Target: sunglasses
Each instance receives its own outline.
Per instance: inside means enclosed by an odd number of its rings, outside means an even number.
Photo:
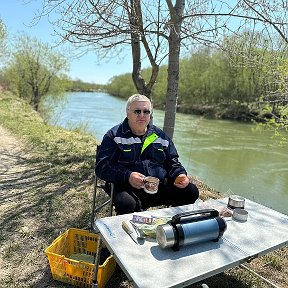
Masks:
[[[142,111],[144,115],[150,115],[151,111],[150,110],[146,110],[136,109],[132,112],[137,115],[139,115],[141,114]]]

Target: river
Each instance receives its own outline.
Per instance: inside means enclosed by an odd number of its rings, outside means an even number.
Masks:
[[[223,193],[240,195],[284,213],[288,215],[288,158],[287,147],[280,147],[271,139],[272,133],[267,131],[258,131],[254,125],[230,121],[205,119],[199,116],[177,113],[175,129],[173,140],[180,156],[180,160],[187,170],[189,174],[197,177],[213,188]],[[65,128],[83,126],[100,141],[107,130],[124,119],[125,115],[125,100],[120,99],[104,93],[78,93],[67,93],[67,104],[63,107],[55,108],[53,123]],[[164,111],[154,110],[153,119],[154,123],[162,129],[164,118]]]

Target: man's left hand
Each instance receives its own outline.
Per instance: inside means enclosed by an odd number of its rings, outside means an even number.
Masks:
[[[190,181],[188,177],[186,176],[188,175],[182,174],[181,174],[177,176],[174,182],[174,185],[179,188],[184,188],[188,185]]]

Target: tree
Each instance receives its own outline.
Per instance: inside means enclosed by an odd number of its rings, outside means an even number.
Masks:
[[[6,49],[5,40],[7,36],[6,32],[6,28],[3,22],[0,17],[0,57],[3,56],[5,49]]]
[[[167,75],[167,85],[164,130],[172,139],[174,131],[178,93],[180,48],[190,49],[200,44],[208,46],[218,46],[225,36],[232,33],[236,35],[240,32],[249,28],[268,34],[275,30],[287,43],[287,1],[281,0],[270,1],[266,0],[254,1],[245,0],[233,1],[211,0],[194,1],[176,0],[157,1],[153,0],[114,0],[110,1],[104,0],[48,0],[43,3],[43,15],[58,11],[56,19],[50,21],[61,30],[58,30],[64,39],[78,46],[91,48],[101,57],[115,57],[126,47],[131,47],[133,62],[132,77],[137,91],[151,97],[152,88],[157,79],[160,65],[164,60],[168,62]],[[150,77],[146,81],[141,74],[141,65],[144,58],[148,59],[152,68]],[[145,54],[141,54],[143,50]]]
[[[287,145],[288,115],[288,63],[288,44],[276,38],[270,40],[258,33],[253,34],[246,32],[241,40],[231,37],[225,41],[225,46],[229,47],[228,51],[233,62],[238,64],[239,69],[246,72],[248,87],[250,99],[257,105],[257,110],[262,110],[262,117],[267,119],[266,123],[260,125],[274,131],[275,138],[280,139],[279,143]],[[242,78],[242,87],[245,84]]]
[[[125,73],[125,74],[114,77],[110,80],[110,82],[107,86],[107,92],[111,94],[112,95],[123,98],[126,98],[126,95],[131,95],[135,93],[137,93],[136,89],[131,80],[131,75],[127,73]],[[124,85],[122,84],[125,83]]]
[[[52,50],[48,45],[41,42],[39,40],[23,35],[19,37],[14,53],[12,53],[12,59],[6,71],[6,78],[10,78],[10,85],[12,90],[30,103],[36,111],[38,111],[40,102],[46,95],[56,95],[60,93],[63,87],[61,87],[60,80],[65,78],[64,72],[67,70],[67,60],[63,55]]]
[[[7,37],[7,33],[6,28],[3,22],[0,17],[0,68],[1,69],[3,65],[3,64],[6,60],[7,59],[3,56],[6,56],[7,52],[7,43],[6,41]],[[3,77],[3,72],[0,70],[0,92],[4,87],[5,90],[6,86],[6,82],[4,78]]]

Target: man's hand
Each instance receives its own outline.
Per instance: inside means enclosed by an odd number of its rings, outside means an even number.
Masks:
[[[145,175],[142,174],[137,172],[133,172],[130,174],[129,181],[130,185],[135,188],[137,189],[141,189],[143,187]]]
[[[188,185],[190,181],[188,177],[186,176],[188,175],[182,174],[181,174],[177,176],[174,182],[174,185],[179,188],[184,188]]]

